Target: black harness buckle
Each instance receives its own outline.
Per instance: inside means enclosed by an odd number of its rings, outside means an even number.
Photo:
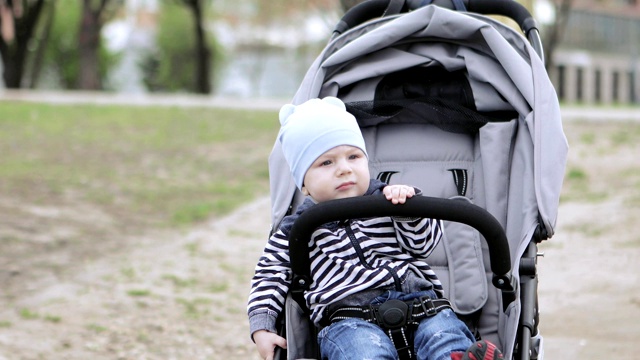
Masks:
[[[385,302],[380,305],[374,310],[376,322],[384,329],[397,329],[405,326],[411,318],[410,308],[407,303],[399,300],[392,299]]]

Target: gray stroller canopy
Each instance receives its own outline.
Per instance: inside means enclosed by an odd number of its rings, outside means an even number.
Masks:
[[[519,147],[534,152],[525,155],[533,160],[533,186],[538,213],[550,237],[554,232],[568,146],[562,130],[559,105],[556,94],[540,58],[522,35],[500,22],[470,13],[461,13],[434,6],[427,6],[402,16],[379,19],[355,28],[332,40],[309,69],[291,103],[298,104],[315,97],[336,96],[341,88],[358,83],[360,91],[352,91],[346,101],[372,100],[373,88],[381,76],[413,67],[441,66],[449,71],[466,70],[475,98],[475,104],[478,111],[516,110],[531,139],[519,139],[532,144]],[[281,221],[289,207],[296,189],[276,140],[270,159],[272,210],[272,224],[276,225]],[[512,192],[520,186],[512,184]],[[488,198],[487,208],[491,211],[491,204]]]

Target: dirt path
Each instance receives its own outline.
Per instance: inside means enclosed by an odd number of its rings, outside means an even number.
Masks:
[[[541,247],[545,254],[539,261],[541,328],[546,340],[545,345],[547,359],[638,359],[638,353],[632,350],[640,332],[640,284],[639,280],[640,266],[640,237],[634,228],[640,219],[639,208],[631,209],[624,206],[624,198],[617,198],[605,203],[591,204],[572,203],[561,206],[562,221],[556,237]]]
[[[55,271],[31,272],[17,264],[12,265],[10,279],[4,278],[3,296],[0,300],[0,359],[254,359],[253,345],[249,339],[245,311],[248,283],[269,231],[269,199],[263,198],[222,219],[215,220],[186,234],[166,233],[148,234],[143,237],[122,239],[120,248],[102,254],[93,260],[75,264],[59,252],[67,268]],[[40,213],[43,217],[52,214]]]

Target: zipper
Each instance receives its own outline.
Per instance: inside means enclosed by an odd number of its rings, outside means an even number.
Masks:
[[[352,228],[351,227],[351,220],[346,220],[342,223],[353,247],[360,261],[366,269],[371,270],[375,269],[368,263],[367,263],[360,245],[356,238]],[[398,292],[402,290],[401,282],[399,277],[395,270],[386,265],[384,267],[390,274],[393,278],[395,287]]]
[[[362,250],[359,243],[356,238],[354,233],[351,227],[351,220],[345,220],[343,225],[352,245],[353,246],[358,257],[360,261],[366,269],[372,270],[374,268],[367,263]]]

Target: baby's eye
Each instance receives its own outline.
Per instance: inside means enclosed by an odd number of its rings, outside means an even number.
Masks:
[[[331,165],[332,161],[331,163],[331,160],[327,160],[323,161],[321,164],[320,162],[320,166],[326,166]]]
[[[358,154],[353,154],[349,156],[349,159],[352,160],[360,158],[360,155]]]

